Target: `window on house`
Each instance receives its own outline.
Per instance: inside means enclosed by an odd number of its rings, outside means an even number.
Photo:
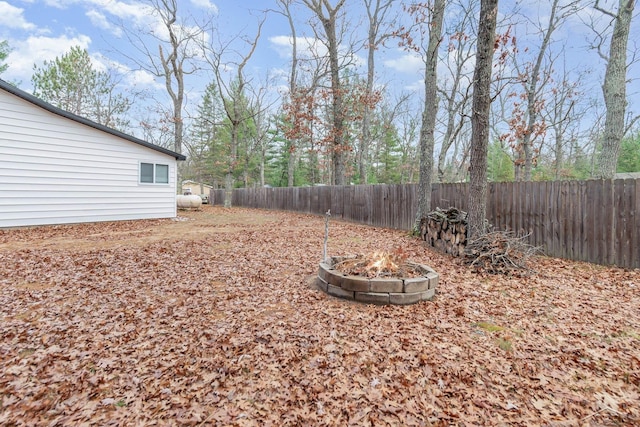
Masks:
[[[148,163],[141,163],[140,166],[140,182],[143,183],[153,183],[154,181],[154,164]]]
[[[164,164],[144,163],[140,163],[140,183],[146,183],[169,184],[169,166]]]
[[[169,181],[169,167],[170,166],[166,165],[157,164],[156,166],[155,164],[155,182],[158,183],[168,183]]]

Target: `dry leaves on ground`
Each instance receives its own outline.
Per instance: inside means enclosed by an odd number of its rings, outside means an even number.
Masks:
[[[0,424],[5,425],[373,425],[552,425],[640,425],[640,272],[540,257],[531,266],[539,272],[524,279],[475,274],[454,259],[435,253],[404,232],[330,221],[329,255],[365,253],[402,247],[411,260],[432,266],[441,275],[436,299],[409,306],[370,306],[334,299],[311,286],[323,251],[324,219],[303,214],[206,207],[200,212],[180,213],[190,221],[155,220],[36,228],[0,231]]]

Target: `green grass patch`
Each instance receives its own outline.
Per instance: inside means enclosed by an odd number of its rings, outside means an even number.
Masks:
[[[473,324],[473,326],[477,327],[484,330],[488,332],[496,332],[504,330],[504,328],[500,326],[487,322],[478,322]]]
[[[512,344],[510,340],[505,338],[498,338],[497,342],[500,349],[501,349],[506,352],[511,352],[512,350]]]
[[[634,331],[628,330],[624,330],[614,335],[611,335],[616,338],[619,337],[629,337],[640,341],[640,334]]]
[[[18,354],[20,358],[24,358],[29,356],[33,354],[36,350],[33,348],[25,348],[27,349],[20,350]]]

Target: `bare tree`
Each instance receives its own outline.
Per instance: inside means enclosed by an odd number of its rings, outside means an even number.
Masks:
[[[337,32],[337,25],[338,15],[347,0],[339,0],[333,7],[328,0],[301,0],[311,10],[322,24],[326,46],[328,50],[332,101],[331,109],[332,119],[332,127],[330,131],[332,164],[333,168],[332,185],[346,185],[346,151],[350,149],[344,141],[344,121],[343,98],[340,71],[339,46]]]
[[[267,100],[268,88],[273,85],[271,76],[268,75],[264,82],[260,84],[258,88],[253,88],[252,95],[252,103],[250,110],[253,114],[253,121],[255,125],[255,141],[253,145],[253,151],[258,155],[259,170],[258,183],[263,188],[265,184],[265,172],[267,153],[274,139],[273,126],[273,117],[270,111],[269,101]],[[246,170],[249,169],[247,164]]]
[[[162,75],[165,80],[165,88],[173,103],[174,137],[174,150],[180,154],[182,151],[182,144],[184,124],[183,123],[182,112],[184,101],[184,78],[185,74],[184,61],[188,56],[180,49],[184,42],[189,42],[189,38],[183,40],[179,39],[179,34],[174,27],[177,19],[177,0],[154,0],[153,4],[163,23],[167,31],[169,38],[169,44],[166,53],[161,43],[158,47],[160,63],[163,71]]]
[[[400,139],[401,161],[401,170],[400,183],[408,183],[415,182],[415,178],[419,172],[419,166],[415,160],[417,157],[417,150],[420,121],[420,112],[412,109],[409,109],[399,116],[399,129]]]
[[[291,34],[292,57],[291,62],[289,80],[289,99],[292,105],[295,104],[295,98],[298,93],[297,87],[298,71],[298,44],[296,28],[291,10],[291,5],[294,0],[276,0],[281,9],[277,12],[284,16],[287,20]],[[289,154],[287,168],[287,184],[290,188],[294,186],[295,168],[298,152],[299,144],[296,138],[292,137],[288,148]],[[299,115],[291,115],[294,121]],[[292,127],[297,128],[297,123],[293,123]]]
[[[455,23],[449,31],[449,45],[442,60],[447,74],[438,91],[444,102],[444,116],[443,121],[444,131],[437,163],[437,175],[440,182],[445,181],[446,175],[445,165],[450,147],[457,141],[464,128],[468,124],[472,82],[467,69],[474,58],[475,54],[473,47],[474,39],[471,35],[476,31],[473,27],[473,17],[476,10],[477,1],[469,2],[464,0],[457,5],[459,12],[455,14]],[[456,155],[451,160],[455,161]]]
[[[368,98],[363,106],[364,108],[362,118],[362,134],[359,143],[358,155],[356,161],[361,183],[367,183],[368,167],[367,149],[371,144],[372,140],[371,133],[371,115],[373,106],[375,74],[375,53],[386,40],[394,35],[390,28],[394,23],[386,20],[388,12],[392,9],[393,0],[364,0],[365,5],[368,18],[368,24],[367,47],[368,51],[367,60],[367,70],[366,93]],[[382,31],[383,25],[387,25],[387,31]]]
[[[486,233],[487,172],[487,157],[489,133],[489,117],[491,102],[491,88],[493,56],[495,48],[495,36],[498,7],[498,0],[481,0],[479,23],[478,29],[476,63],[474,71],[474,88],[472,106],[472,132],[470,166],[470,179],[468,228],[469,238],[477,237]]]
[[[248,84],[244,69],[256,50],[265,17],[259,22],[255,38],[243,40],[248,46],[248,52],[240,55],[238,63],[223,63],[223,57],[228,51],[229,43],[216,49],[208,45],[202,45],[206,57],[212,69],[223,100],[222,104],[226,117],[230,124],[230,135],[228,155],[226,162],[227,172],[225,176],[225,192],[224,207],[231,207],[231,197],[235,179],[234,170],[238,163],[238,149],[240,141],[240,129],[254,116],[255,112],[248,108],[245,101]],[[226,80],[226,69],[235,67],[235,71],[230,78]]]
[[[545,121],[552,132],[550,147],[553,155],[554,177],[557,180],[567,176],[565,168],[565,154],[570,154],[566,149],[568,144],[570,149],[575,145],[575,140],[580,124],[580,119],[586,114],[586,105],[580,103],[580,99],[584,94],[581,88],[583,74],[579,74],[577,79],[572,80],[570,71],[564,68],[551,89],[547,99],[547,106],[543,112]]]
[[[428,42],[426,50],[418,43],[414,41],[410,31],[404,31],[400,34],[406,46],[415,51],[420,53],[425,66],[424,75],[424,93],[422,119],[422,123],[420,131],[419,146],[420,169],[418,187],[418,208],[416,214],[414,229],[419,229],[421,221],[426,218],[431,209],[431,191],[435,137],[435,128],[438,109],[437,78],[438,53],[442,38],[442,31],[446,0],[434,0],[433,3],[417,3],[409,6],[408,11],[417,24],[417,29],[420,39],[428,33]]]
[[[554,61],[548,61],[548,68],[544,69],[544,60],[547,55],[547,50],[552,40],[552,35],[569,16],[577,12],[580,0],[571,1],[562,5],[559,0],[552,0],[551,8],[546,25],[540,25],[539,31],[542,36],[542,40],[533,62],[527,64],[524,70],[520,70],[519,74],[521,83],[524,89],[523,95],[525,107],[524,113],[521,117],[522,124],[517,127],[515,137],[518,141],[518,151],[522,153],[523,158],[516,161],[516,179],[523,179],[529,182],[532,178],[532,170],[534,163],[534,140],[543,135],[546,130],[546,124],[541,119],[545,101],[543,93],[544,86],[551,81],[551,68]],[[523,167],[524,175],[519,172]]]
[[[594,8],[609,17],[614,21],[613,31],[610,42],[609,52],[607,56],[599,49],[600,54],[607,62],[603,88],[603,92],[606,109],[606,114],[602,144],[602,151],[598,160],[596,175],[601,178],[613,178],[615,173],[619,155],[621,142],[625,132],[625,115],[627,104],[626,93],[627,49],[631,23],[636,0],[618,0],[617,14],[600,6],[600,1],[596,0]]]
[[[412,134],[408,134],[407,123],[411,117],[410,106],[408,102],[411,94],[406,93],[397,96],[393,101],[382,102],[380,106],[372,116],[373,131],[371,135],[372,143],[367,149],[369,151],[368,156],[372,161],[371,172],[375,172],[377,182],[391,183],[390,180],[396,177],[401,183],[406,175],[402,169],[409,161],[408,156],[411,145],[415,140]],[[401,169],[396,176],[398,165]],[[402,140],[407,136],[409,140]],[[416,126],[412,131],[418,130]],[[400,122],[402,127],[398,128]]]
[[[137,49],[141,56],[134,56],[124,55],[142,69],[159,78],[163,78],[166,91],[172,103],[170,120],[173,130],[173,150],[182,153],[184,127],[183,112],[185,101],[185,77],[199,70],[200,53],[197,44],[199,40],[206,30],[208,22],[198,23],[183,19],[178,14],[178,0],[146,0],[150,8],[152,16],[158,17],[163,30],[157,31],[153,28],[139,28],[131,29],[127,26],[121,25],[129,40],[129,44]],[[150,37],[155,41],[151,42],[146,37]]]

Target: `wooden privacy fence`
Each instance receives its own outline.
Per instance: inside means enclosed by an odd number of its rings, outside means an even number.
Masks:
[[[541,248],[547,255],[602,264],[640,269],[640,179],[490,183],[488,189],[487,218],[496,230],[509,230],[529,234],[528,243]],[[237,189],[233,191],[232,206],[294,211],[323,215],[330,209],[332,217],[369,225],[408,230],[412,229],[417,208],[417,186],[413,184],[399,185],[370,185]],[[468,183],[432,185],[431,209],[454,207],[467,211]],[[224,201],[224,190],[211,190],[211,203],[221,205]]]

